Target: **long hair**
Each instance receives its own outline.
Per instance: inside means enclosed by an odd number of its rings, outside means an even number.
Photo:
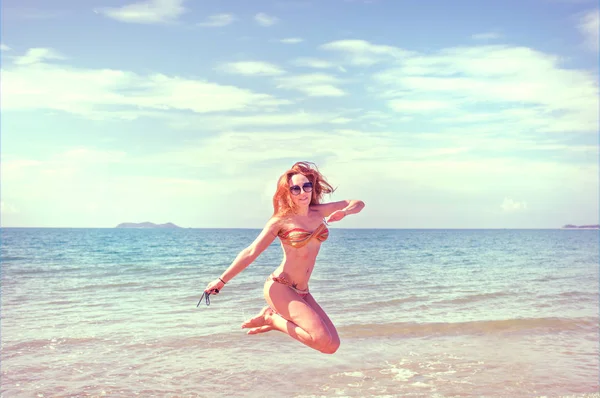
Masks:
[[[302,161],[296,163],[279,178],[276,191],[273,197],[274,216],[283,216],[295,212],[296,207],[291,197],[289,186],[289,182],[292,177],[297,174],[302,174],[313,184],[313,188],[309,205],[320,204],[324,194],[329,194],[334,192],[334,188],[327,182],[323,175],[319,172],[317,167],[313,162]]]

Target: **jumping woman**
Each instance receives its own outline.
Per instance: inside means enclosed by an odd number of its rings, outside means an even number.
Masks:
[[[359,213],[365,206],[361,200],[346,200],[321,204],[323,193],[332,194],[333,188],[320,173],[315,164],[308,162],[297,162],[279,178],[277,189],[273,198],[274,213],[254,242],[240,252],[231,265],[220,277],[206,286],[205,293],[216,294],[233,278],[247,267],[278,237],[283,248],[283,261],[267,279],[264,285],[264,296],[268,305],[263,308],[258,315],[244,322],[241,328],[248,328],[248,334],[256,334],[276,330],[280,331],[308,346],[323,353],[334,354],[339,347],[340,341],[336,328],[309,291],[308,284],[321,245],[328,237],[327,223],[339,221],[348,215]]]

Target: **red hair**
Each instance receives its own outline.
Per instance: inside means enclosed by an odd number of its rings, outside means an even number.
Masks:
[[[327,182],[314,163],[303,161],[297,162],[279,178],[277,185],[277,189],[273,197],[274,216],[281,216],[286,215],[295,211],[296,207],[292,201],[289,186],[290,179],[297,174],[303,175],[313,184],[313,188],[311,195],[310,205],[321,203],[323,194],[331,194],[335,189]]]

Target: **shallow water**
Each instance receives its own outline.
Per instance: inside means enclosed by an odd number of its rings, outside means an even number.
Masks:
[[[596,393],[599,387],[598,336],[598,230],[347,230],[332,228],[329,239],[324,243],[310,285],[311,292],[337,326],[343,344],[335,355],[322,355],[277,332],[247,337],[239,325],[263,307],[262,286],[265,278],[281,262],[281,248],[275,243],[206,306],[195,308],[203,288],[229,265],[240,249],[252,241],[259,230],[28,229],[2,229],[1,393],[3,397],[139,396],[152,397],[240,396],[255,397],[367,397],[567,397]]]

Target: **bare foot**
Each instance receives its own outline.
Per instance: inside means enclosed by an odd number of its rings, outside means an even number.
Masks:
[[[273,312],[269,306],[265,306],[258,315],[246,321],[242,324],[242,328],[258,328],[267,325],[267,319],[271,316]]]
[[[251,329],[246,333],[249,335],[250,335],[268,332],[269,331],[274,330],[274,328],[272,326],[268,325],[263,325],[263,326]]]

